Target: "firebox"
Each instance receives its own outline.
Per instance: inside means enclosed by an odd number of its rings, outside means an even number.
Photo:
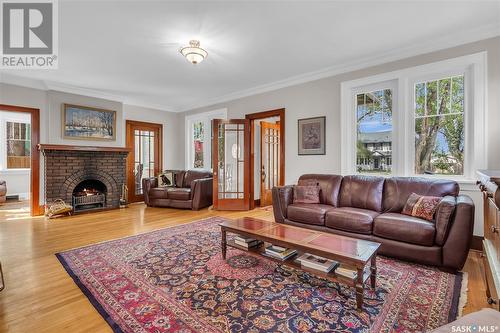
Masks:
[[[89,179],[81,182],[77,185],[73,191],[72,198],[73,208],[75,212],[79,212],[88,210],[103,209],[106,205],[106,197],[107,189],[104,183],[98,180],[93,179]]]

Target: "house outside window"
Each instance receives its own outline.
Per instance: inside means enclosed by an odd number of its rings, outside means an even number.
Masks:
[[[485,129],[486,101],[486,51],[474,54],[346,82],[341,83],[341,170],[342,174],[363,173],[384,175],[440,177],[462,181],[474,179],[476,170],[487,166]],[[381,98],[388,95],[388,89],[391,93],[390,108],[388,108],[389,100]]]
[[[7,164],[6,162],[7,169],[21,169],[30,168],[31,142],[31,129],[30,124],[25,123],[13,122],[8,121],[6,124],[6,135],[7,157]]]

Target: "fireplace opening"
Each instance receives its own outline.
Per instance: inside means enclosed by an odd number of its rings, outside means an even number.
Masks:
[[[77,185],[73,191],[72,198],[73,208],[75,212],[79,212],[88,210],[103,209],[106,204],[106,197],[107,189],[104,183],[98,180],[93,179],[89,179],[81,182]]]

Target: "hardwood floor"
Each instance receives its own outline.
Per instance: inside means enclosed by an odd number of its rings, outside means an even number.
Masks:
[[[250,212],[221,212],[205,209],[198,212],[160,208],[147,208],[142,204],[135,204],[125,209],[86,214],[52,220],[25,217],[25,212],[5,209],[0,211],[0,256],[6,280],[6,288],[0,295],[0,332],[111,332],[110,328],[71,279],[54,255],[58,252],[77,247],[145,232],[213,216],[223,216],[229,218],[248,216],[272,220],[272,212],[268,209],[256,209]],[[483,270],[479,252],[472,251],[465,267],[469,275],[468,303],[463,313],[472,312],[488,306],[484,295]]]

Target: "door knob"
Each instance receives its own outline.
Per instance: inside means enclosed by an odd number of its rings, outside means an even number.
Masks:
[[[499,233],[499,228],[496,226],[491,226],[491,232],[494,233]]]

